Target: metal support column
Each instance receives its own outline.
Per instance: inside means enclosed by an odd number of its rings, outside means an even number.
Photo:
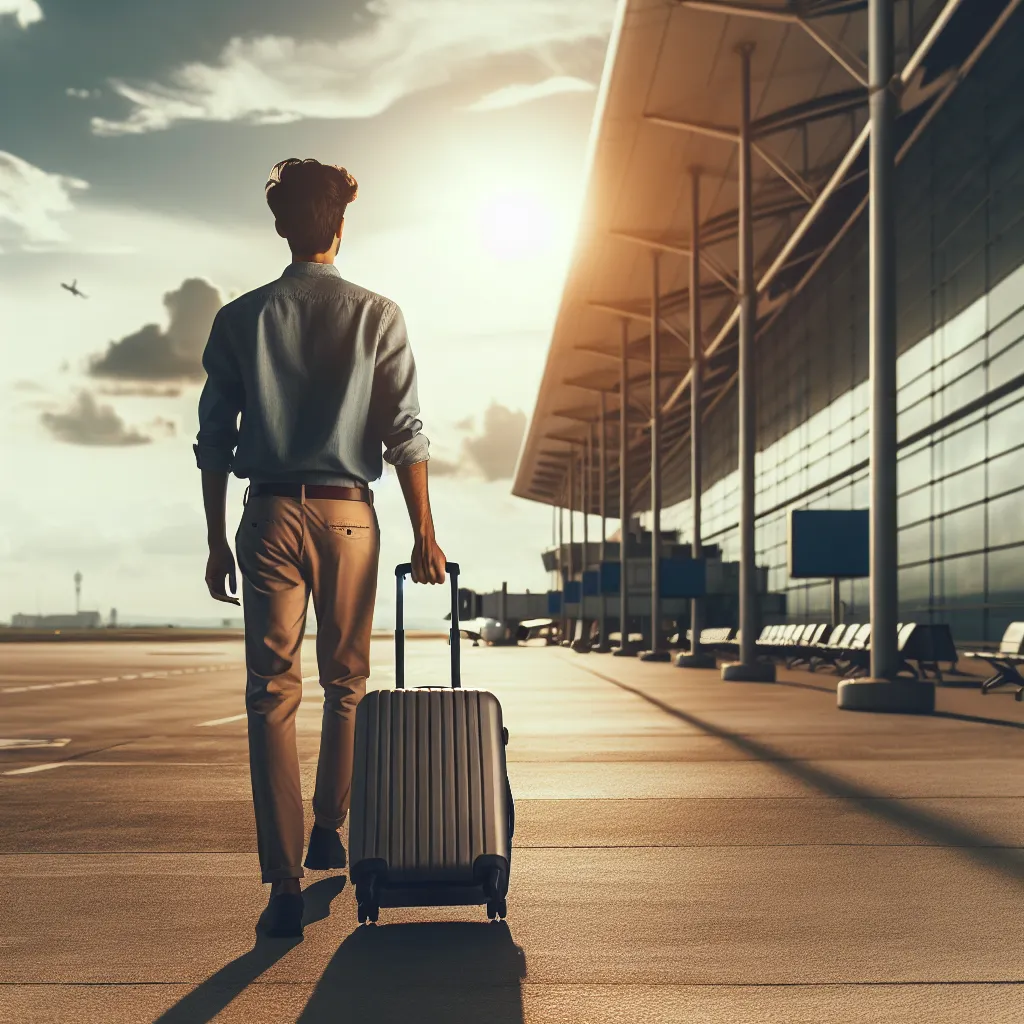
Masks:
[[[575,576],[574,527],[575,513],[574,515],[576,494],[575,483],[575,452],[570,448],[568,466],[568,523],[567,582],[574,582]],[[562,642],[564,646],[569,646],[575,640],[575,620],[570,620],[566,612],[567,629]]]
[[[592,459],[593,447],[592,426],[588,425],[588,430],[582,462],[583,470],[581,483],[583,518],[583,553],[581,570],[585,573],[588,569],[590,564],[589,531],[589,523],[592,491]]]
[[[629,640],[628,575],[628,549],[630,508],[629,497],[628,450],[629,368],[628,350],[629,338],[629,321],[623,317],[621,324],[620,432],[619,476],[620,498],[620,602],[620,645],[614,652],[614,656],[633,656],[636,652]]]
[[[844,681],[838,687],[837,706],[844,709],[932,713],[936,701],[933,683],[897,678],[898,662],[896,625],[898,614],[897,535],[897,472],[895,196],[894,189],[896,92],[894,87],[894,0],[868,0],[868,30],[870,143],[869,160],[869,371],[871,398],[870,456],[870,616],[871,626],[870,679]]]
[[[592,428],[589,424],[586,438],[580,453],[580,463],[581,469],[579,482],[581,505],[583,516],[583,536],[580,575],[581,598],[580,607],[580,635],[572,644],[572,649],[578,653],[588,653],[591,647],[589,624],[584,612],[583,601],[583,581],[589,566],[589,512],[591,500]]]
[[[740,525],[739,614],[740,643],[739,662],[723,666],[722,678],[729,681],[774,681],[775,675],[774,664],[756,661],[756,641],[758,633],[755,549],[755,487],[756,403],[753,352],[756,324],[756,282],[754,277],[751,160],[751,61],[753,46],[745,43],[738,48],[741,65],[741,103],[738,153],[739,171],[739,281],[738,396],[739,412],[738,435],[740,489]]]
[[[700,212],[700,169],[695,167],[691,172],[691,253],[689,273],[689,318],[691,363],[690,386],[690,436],[692,533],[691,554],[693,559],[702,559],[702,416],[703,352],[702,317],[700,286],[701,263]],[[700,645],[700,637],[703,626],[703,597],[694,597],[690,601],[691,641],[689,653],[679,655],[676,660],[678,667],[695,668],[717,668],[717,660],[713,654],[703,651]]]
[[[563,483],[562,496],[558,506],[557,553],[556,557],[558,580],[558,591],[560,595],[560,614],[563,638],[566,630],[565,593],[564,536],[564,512],[565,496]]]
[[[661,403],[659,383],[660,375],[660,254],[655,250],[651,255],[650,378],[650,403],[651,407],[650,432],[651,534],[650,563],[651,586],[650,591],[650,648],[639,655],[641,660],[664,662],[670,659],[661,642],[661,565]]]
[[[599,559],[602,566],[607,559],[607,416],[605,394],[601,391],[600,398],[599,452],[598,482],[599,492],[599,510],[601,525],[599,551]],[[603,579],[599,579],[600,596],[599,601],[599,636],[595,652],[606,653],[611,650],[607,634],[607,599],[601,586]]]

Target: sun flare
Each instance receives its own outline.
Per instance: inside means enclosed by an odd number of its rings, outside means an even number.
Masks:
[[[537,256],[551,247],[556,235],[557,213],[543,195],[523,190],[501,190],[486,196],[481,203],[479,214],[479,228],[482,244],[489,253],[501,260],[517,260]]]

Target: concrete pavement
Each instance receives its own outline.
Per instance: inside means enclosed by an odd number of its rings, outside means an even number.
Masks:
[[[518,829],[507,926],[486,924],[482,910],[383,910],[380,927],[357,929],[352,891],[341,875],[309,874],[305,941],[255,940],[253,927],[266,898],[256,867],[241,701],[241,646],[232,643],[5,645],[0,684],[0,739],[70,740],[65,746],[0,750],[0,775],[0,1021],[233,1021],[604,1022],[1017,1022],[1024,1004],[1024,708],[1005,694],[982,698],[975,689],[940,689],[938,716],[924,719],[836,712],[833,677],[785,672],[777,685],[725,684],[715,674],[543,648],[464,648],[464,683],[495,690],[504,705]],[[305,788],[311,788],[319,729],[319,686],[310,678],[298,725]],[[408,648],[410,683],[445,679],[446,645],[420,640]],[[374,685],[392,685],[390,644],[374,643]],[[307,644],[306,676],[316,674],[312,646]]]

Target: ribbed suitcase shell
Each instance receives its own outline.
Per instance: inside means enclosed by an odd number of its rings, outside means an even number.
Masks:
[[[429,887],[475,886],[480,880],[473,867],[481,856],[501,857],[511,865],[510,813],[501,707],[495,696],[483,690],[436,689],[370,691],[359,704],[356,715],[353,787],[350,826],[352,878],[360,881],[360,865],[372,861],[387,865],[379,880],[386,886]],[[409,898],[417,903],[486,902],[482,893],[448,894],[433,900],[427,890]]]

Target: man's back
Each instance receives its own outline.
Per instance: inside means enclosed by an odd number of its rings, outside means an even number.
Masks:
[[[414,364],[401,312],[394,302],[344,280],[332,264],[292,263],[280,278],[232,301],[218,313],[203,360],[209,378],[200,403],[200,431],[196,448],[200,463],[238,446],[230,466],[236,475],[258,482],[274,479],[346,485],[374,481],[382,472],[381,444],[387,445],[389,462],[425,459],[428,443],[421,433]],[[236,435],[233,422],[240,412],[242,421]]]

